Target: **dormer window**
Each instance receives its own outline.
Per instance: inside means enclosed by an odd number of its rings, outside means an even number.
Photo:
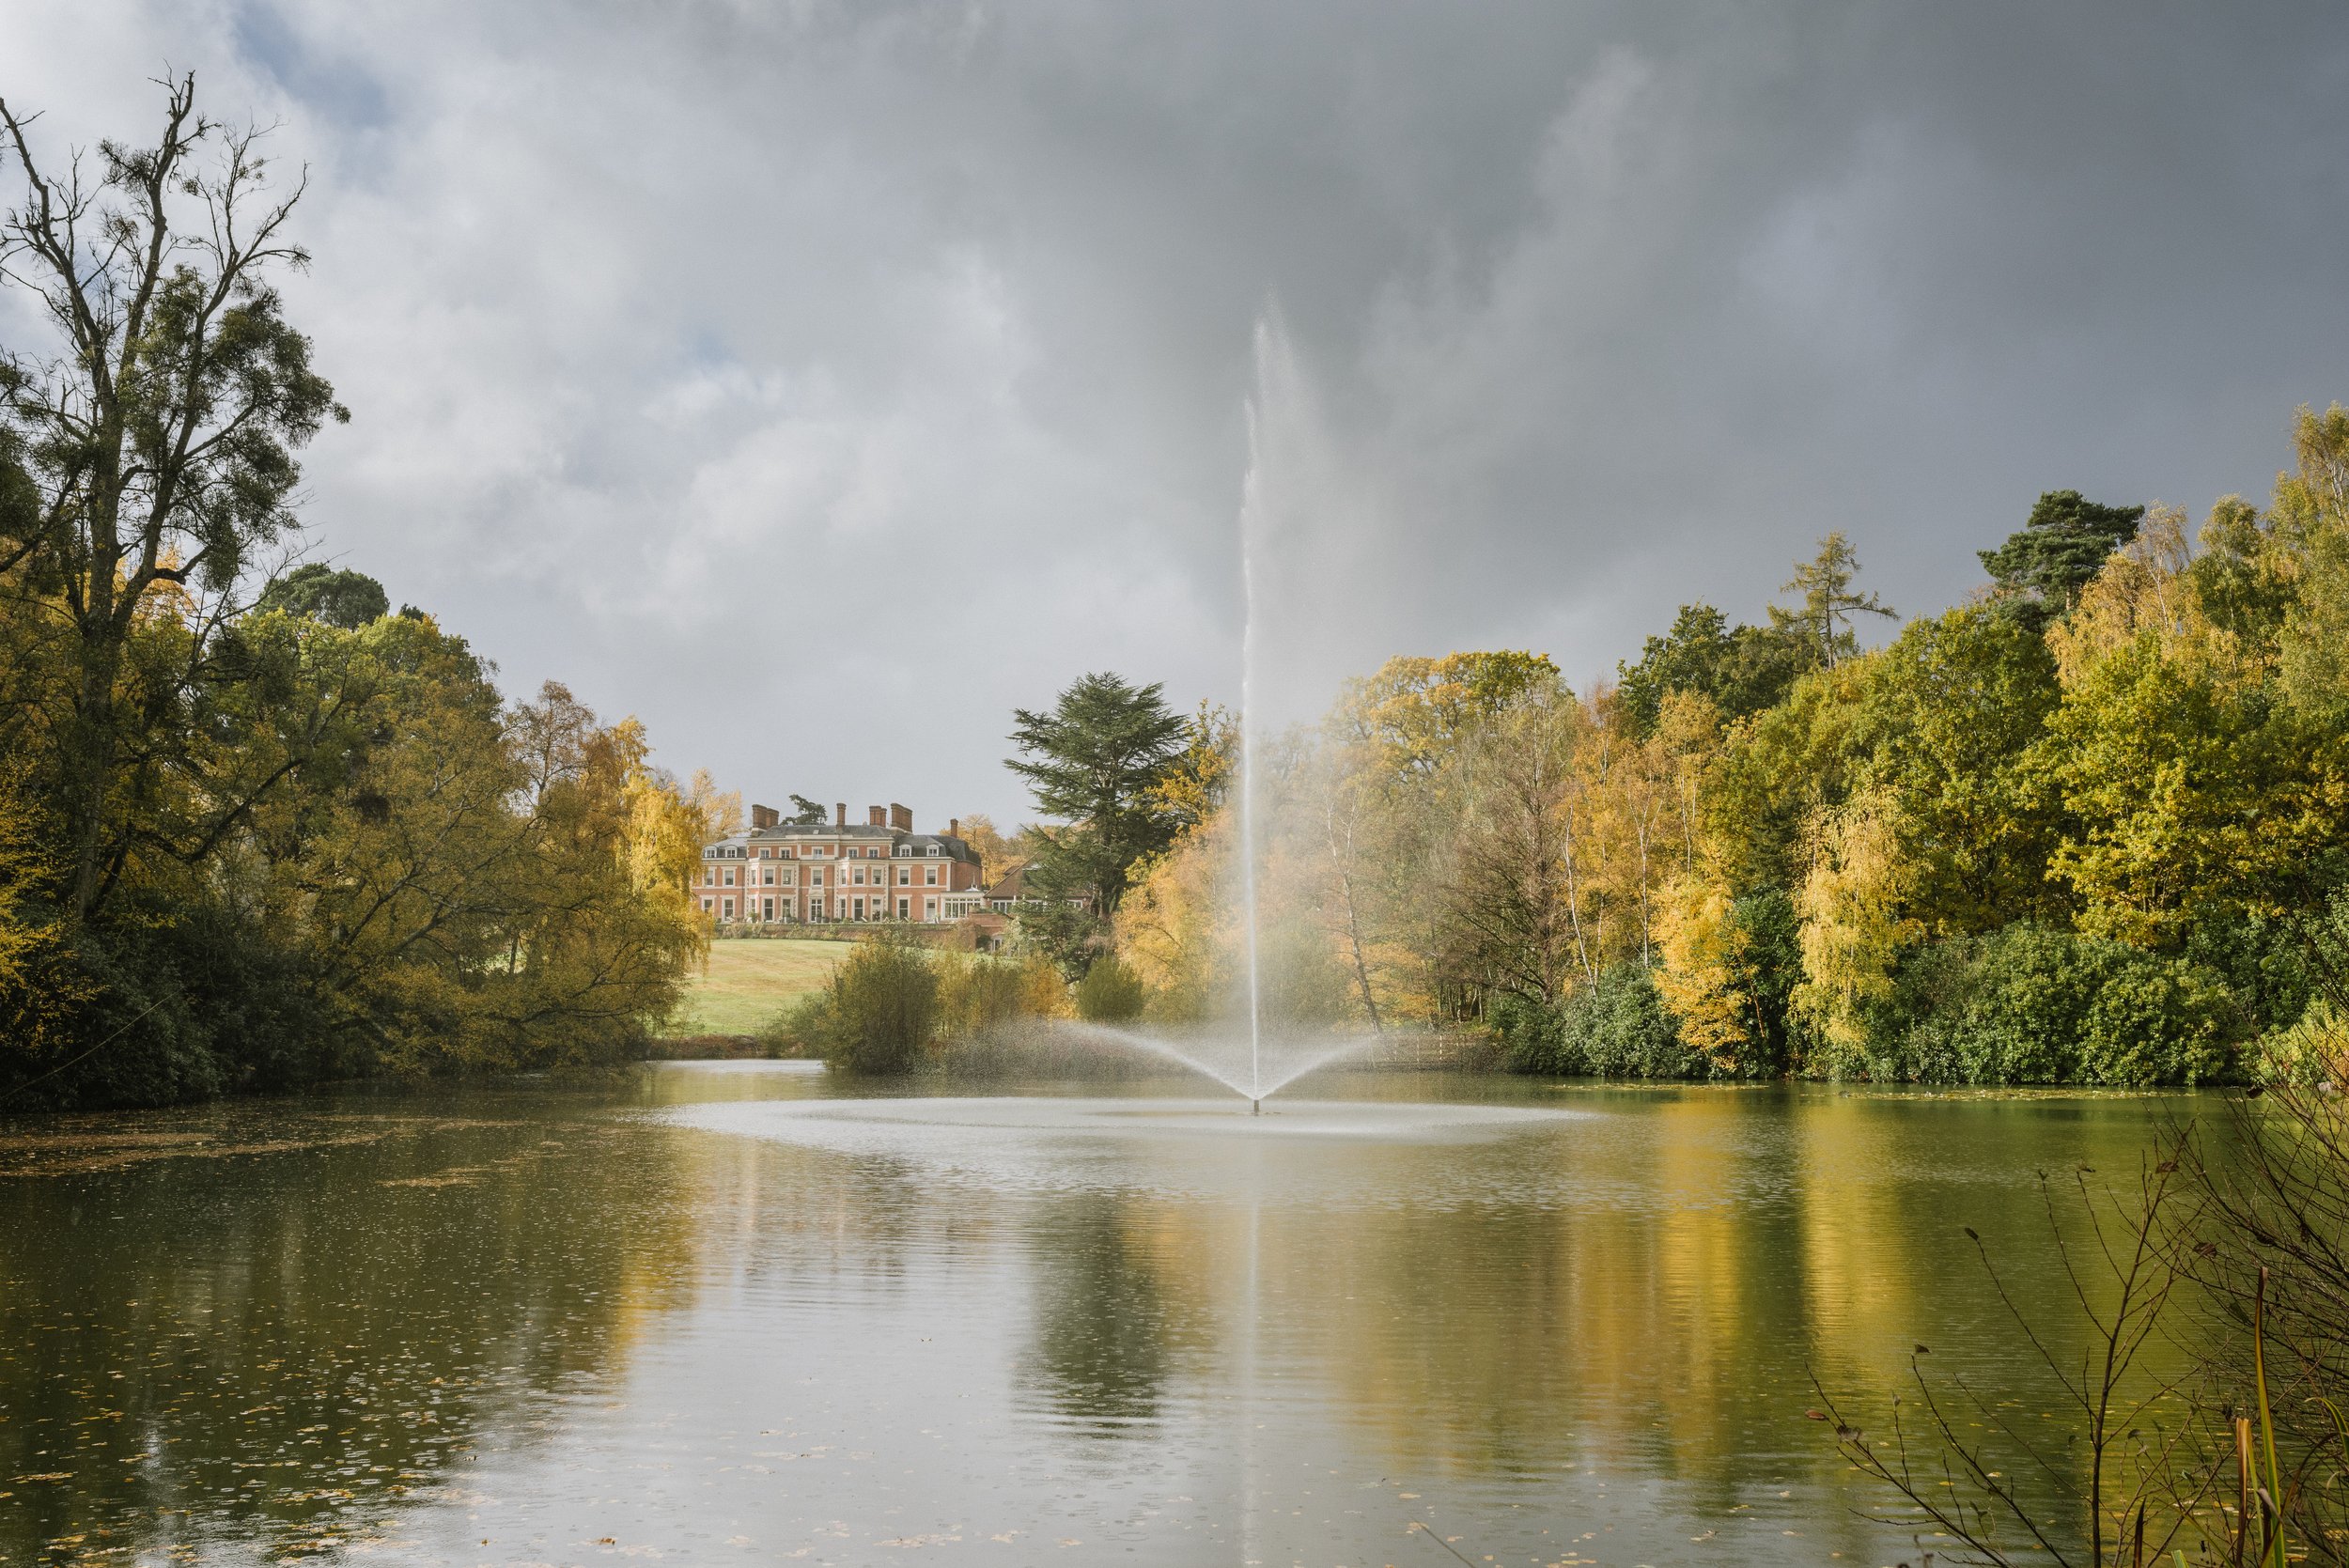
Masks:
[[[941,852],[939,846],[932,844],[926,847],[926,854],[931,857],[937,857]]]

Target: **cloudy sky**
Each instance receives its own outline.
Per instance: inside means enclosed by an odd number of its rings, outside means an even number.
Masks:
[[[44,117],[49,147],[151,135],[162,70],[193,69],[213,113],[278,122],[277,151],[312,179],[299,225],[317,265],[291,293],[352,416],[308,458],[311,547],[434,612],[497,661],[510,691],[559,677],[603,712],[645,717],[665,763],[771,800],[907,800],[926,827],[957,811],[1020,816],[1024,798],[1000,766],[1008,717],[1092,668],[1163,682],[1177,703],[1238,696],[1243,496],[1256,497],[1265,710],[1293,716],[1392,653],[1532,645],[1586,682],[1699,597],[1751,619],[1822,532],[1845,529],[1881,593],[1907,612],[1952,602],[2043,489],[2203,508],[2222,492],[2265,492],[2296,403],[2349,399],[2349,17],[2340,5],[1310,4],[941,4],[10,0],[0,12],[0,94]],[[0,300],[8,342],[29,338],[21,307]]]

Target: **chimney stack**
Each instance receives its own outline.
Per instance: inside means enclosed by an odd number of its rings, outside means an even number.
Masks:
[[[835,802],[835,827],[844,829],[847,824],[847,812],[848,808],[846,802]]]
[[[780,824],[780,812],[775,808],[760,804],[754,804],[751,808],[751,820],[754,831],[771,829]]]
[[[910,832],[913,831],[912,814],[909,808],[900,803],[893,802],[889,808],[889,826],[897,831]]]
[[[949,818],[947,836],[959,839],[959,818]]]
[[[869,805],[868,810],[867,825],[874,827],[886,827],[888,823],[886,809],[879,805]]]

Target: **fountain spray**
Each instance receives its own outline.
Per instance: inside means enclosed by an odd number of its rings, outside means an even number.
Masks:
[[[1266,411],[1262,405],[1267,370],[1276,351],[1273,322],[1260,318],[1255,336],[1259,388],[1249,416],[1250,463],[1238,518],[1244,608],[1239,728],[1240,827],[1251,1066],[1252,1114],[1260,1114],[1262,1081],[1254,780],[1255,670],[1257,628],[1255,541],[1257,513],[1261,508]]]

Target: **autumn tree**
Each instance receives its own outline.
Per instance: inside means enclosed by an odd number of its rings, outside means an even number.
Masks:
[[[1868,614],[1897,620],[1897,612],[1883,603],[1874,593],[1861,594],[1854,588],[1860,567],[1854,548],[1840,530],[1826,535],[1813,560],[1799,564],[1781,591],[1800,594],[1800,605],[1792,609],[1771,606],[1769,612],[1772,629],[1815,648],[1817,662],[1831,667],[1858,651],[1857,638],[1849,624],[1854,614]]]
[[[51,708],[19,738],[38,748],[60,814],[67,913],[75,924],[92,919],[117,889],[138,846],[143,801],[202,763],[184,740],[202,730],[182,716],[234,670],[226,637],[241,585],[269,547],[299,526],[288,505],[301,475],[294,455],[329,421],[348,417],[310,362],[310,341],[287,320],[274,280],[309,260],[288,232],[303,182],[282,195],[269,192],[259,132],[226,129],[197,112],[193,76],[167,85],[161,133],[149,147],[101,142],[96,162],[52,166],[34,146],[35,116],[0,100],[0,125],[19,187],[0,224],[0,282],[27,291],[54,335],[46,346],[0,351],[0,427],[12,476],[0,545],[0,573],[53,628],[64,668]],[[199,787],[210,817],[167,853],[201,854],[255,807],[253,796]],[[142,660],[133,644],[162,597],[182,633]]]

